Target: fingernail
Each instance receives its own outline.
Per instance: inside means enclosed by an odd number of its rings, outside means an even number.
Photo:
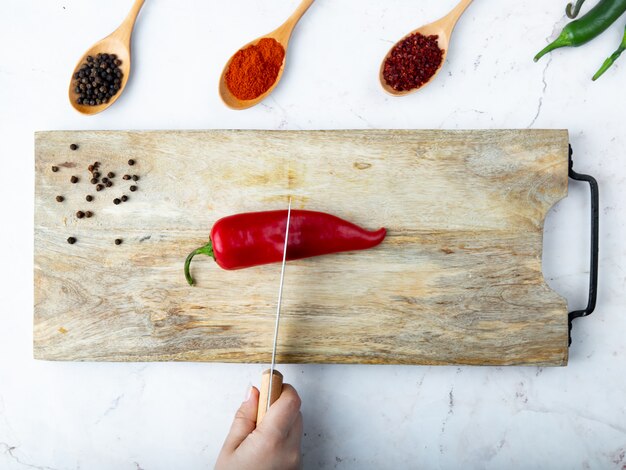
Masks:
[[[252,385],[250,381],[247,386],[244,402],[246,402],[250,399],[252,392]]]

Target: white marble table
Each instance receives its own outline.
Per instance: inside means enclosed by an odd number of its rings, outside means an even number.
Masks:
[[[282,84],[265,103],[243,113],[226,110],[215,93],[222,65],[238,46],[276,26],[296,6],[296,0],[169,1],[147,0],[134,36],[135,69],[123,99],[105,113],[89,118],[78,115],[66,101],[68,75],[84,48],[116,27],[130,7],[130,0],[85,1],[3,0],[0,18],[0,196],[4,225],[0,233],[0,468],[4,470],[145,469],[211,469],[230,421],[250,382],[258,383],[261,365],[163,363],[123,364],[38,362],[32,359],[33,131],[51,129],[173,129],[206,128],[322,129],[335,128],[569,128],[578,171],[595,175],[601,184],[601,245],[599,299],[596,313],[575,323],[568,368],[401,367],[391,366],[281,366],[282,370],[303,396],[305,468],[367,469],[372,468],[535,468],[626,469],[626,294],[626,127],[624,123],[626,57],[595,84],[589,77],[620,41],[624,19],[588,47],[557,51],[536,65],[530,59],[564,23],[564,2],[476,0],[458,26],[443,76],[434,85],[408,98],[394,99],[383,94],[376,81],[379,61],[392,42],[421,23],[441,16],[455,1],[359,0],[317,0],[296,31]],[[551,286],[568,299],[571,309],[585,306],[588,269],[588,190],[585,184],[572,184],[570,197],[553,208],[546,225],[544,272]]]

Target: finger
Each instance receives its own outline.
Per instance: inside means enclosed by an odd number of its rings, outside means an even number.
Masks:
[[[251,387],[250,394],[247,400],[243,402],[237,411],[231,427],[224,444],[224,447],[234,451],[243,441],[256,427],[256,417],[258,405],[259,393],[257,387]]]
[[[303,417],[300,411],[294,422],[287,438],[287,442],[298,446],[299,448],[300,443],[303,433]]]
[[[303,425],[302,413],[299,411],[283,447],[287,450],[290,464],[288,468],[301,468],[302,456],[302,447]]]
[[[301,401],[299,396],[295,389],[290,384],[284,384],[281,395],[270,407],[265,417],[259,426],[259,430],[268,429],[273,429],[279,432],[286,438],[292,426],[300,411]]]

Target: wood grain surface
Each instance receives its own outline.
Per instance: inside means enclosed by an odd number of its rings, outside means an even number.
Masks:
[[[541,269],[543,219],[551,206],[567,194],[568,138],[567,131],[537,130],[491,131],[336,131],[40,132],[36,134],[34,356],[46,360],[270,362],[280,264],[237,271],[222,271],[209,257],[197,257],[191,267],[198,286],[188,287],[183,276],[183,261],[190,251],[207,242],[211,226],[220,217],[246,211],[285,209],[290,195],[294,207],[329,212],[370,229],[387,227],[388,238],[378,248],[287,263],[277,359],[279,363],[468,364],[503,365],[519,364],[564,365],[568,358],[567,302],[545,285]],[[115,185],[99,193],[93,190],[86,167],[95,160],[116,173]],[[139,190],[131,194],[121,176],[129,171],[140,175]],[[91,219],[76,219],[76,210],[93,210]],[[131,200],[116,206],[111,201],[125,193]],[[79,240],[72,246],[65,241],[70,235]],[[81,178],[77,184],[68,183],[72,174]],[[86,203],[85,194],[94,194],[95,201]],[[131,168],[126,164],[130,157],[138,162]],[[71,142],[80,145],[76,152],[69,149]],[[66,197],[62,204],[55,201],[57,194]],[[117,247],[113,242],[116,237],[125,241]]]

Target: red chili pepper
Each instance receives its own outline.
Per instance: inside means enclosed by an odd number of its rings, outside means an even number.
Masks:
[[[219,266],[228,270],[233,270],[282,261],[287,217],[287,210],[262,212],[244,213],[226,217],[217,221],[211,231],[209,243],[189,254],[185,262],[185,276],[191,286],[194,282],[189,270],[191,260],[197,254],[205,254],[213,257]],[[367,249],[380,244],[385,237],[387,231],[383,228],[373,231],[368,231],[356,225],[332,215],[320,212],[301,210],[292,210],[291,215],[287,253],[287,259],[292,260],[340,252]]]

